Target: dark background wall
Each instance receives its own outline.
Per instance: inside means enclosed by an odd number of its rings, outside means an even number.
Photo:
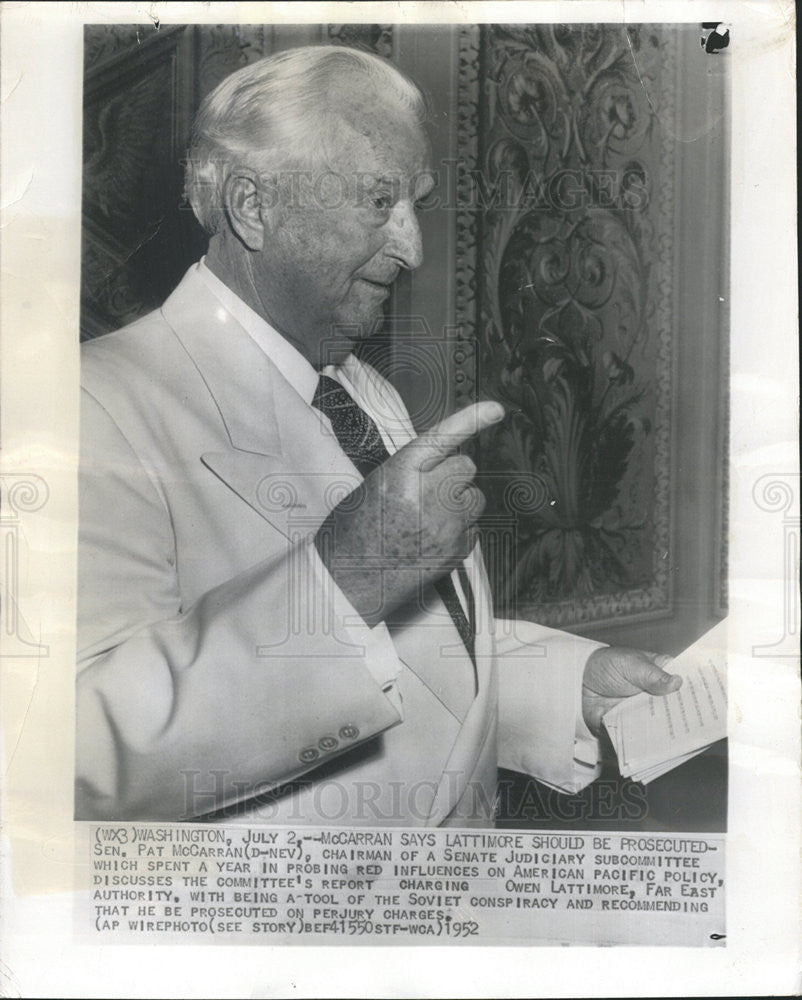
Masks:
[[[429,93],[433,160],[439,175],[438,203],[421,215],[426,259],[421,269],[400,279],[389,306],[386,329],[367,350],[399,387],[419,428],[478,396],[500,398],[511,413],[500,429],[475,447],[489,506],[483,540],[498,609],[605,639],[677,651],[725,614],[726,601],[726,402],[728,130],[726,56],[704,54],[697,26],[567,26],[233,25],[161,27],[87,26],[85,40],[82,337],[101,336],[159,305],[206,246],[202,232],[182,198],[182,168],[190,124],[201,98],[231,71],[280,48],[320,41],[360,45],[393,60]]]

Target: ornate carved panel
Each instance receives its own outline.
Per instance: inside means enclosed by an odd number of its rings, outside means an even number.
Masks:
[[[269,52],[269,25],[211,25],[196,28],[197,42],[196,57],[198,102],[229,74],[246,65],[263,57]]]
[[[368,49],[385,58],[391,58],[393,54],[393,25],[384,24],[338,24],[328,26],[327,33],[330,41],[341,43],[348,46]]]
[[[183,183],[181,162],[186,149],[191,81],[187,66],[191,39],[184,27],[148,29],[144,26],[87,26],[85,40],[82,297],[82,336],[91,337],[123,325],[160,304],[179,279],[198,242],[199,233],[181,209]]]
[[[478,458],[489,498],[484,543],[498,610],[561,625],[671,612],[672,594],[669,578],[672,362],[674,106],[674,36],[671,27],[593,25],[497,26],[482,28],[477,85],[476,28],[464,30],[460,50],[461,215],[458,221],[460,272],[457,296],[458,318],[464,329],[476,330],[477,387],[463,376],[462,391],[497,398],[509,408],[506,420],[482,441]],[[508,486],[511,475],[529,484],[512,498]],[[470,94],[480,90],[477,119],[470,112]]]
[[[108,59],[132,49],[141,44],[143,40],[153,35],[156,28],[138,24],[121,24],[117,25],[97,25],[87,26],[84,39],[84,66],[86,70],[95,70]]]

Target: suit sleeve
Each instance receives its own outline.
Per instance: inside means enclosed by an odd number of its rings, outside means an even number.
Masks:
[[[76,817],[83,819],[186,819],[282,785],[402,720],[392,683],[399,664],[386,630],[354,626],[359,617],[325,570],[311,541],[285,546],[252,567],[206,592],[189,607],[183,607],[170,511],[156,479],[148,473],[113,420],[90,395],[82,401],[82,465],[80,479],[79,606],[77,706]],[[308,607],[317,608],[315,621],[305,621]]]
[[[528,774],[558,791],[572,793],[579,791],[600,775],[598,741],[585,725],[582,714],[582,681],[585,665],[590,654],[602,644],[527,621],[515,620],[497,620],[495,624],[499,677],[499,765]]]

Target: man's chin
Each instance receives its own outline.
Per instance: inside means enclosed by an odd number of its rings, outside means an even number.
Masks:
[[[340,309],[336,310],[329,326],[329,333],[320,346],[321,352],[321,360],[323,364],[337,364],[346,358],[358,343],[368,339],[383,329],[385,320],[383,301],[373,297],[373,302],[359,301],[343,302]]]
[[[365,340],[369,338],[382,330],[385,320],[384,308],[380,305],[339,316],[332,325],[333,332],[342,338],[347,337],[354,343]]]

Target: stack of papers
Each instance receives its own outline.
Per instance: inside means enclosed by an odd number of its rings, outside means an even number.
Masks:
[[[726,658],[721,640],[721,625],[717,627],[671,662],[668,671],[683,677],[683,684],[679,690],[666,696],[655,696],[643,693],[623,700],[604,716],[603,722],[611,738],[618,759],[620,774],[644,784],[664,774],[698,754],[727,734]]]

